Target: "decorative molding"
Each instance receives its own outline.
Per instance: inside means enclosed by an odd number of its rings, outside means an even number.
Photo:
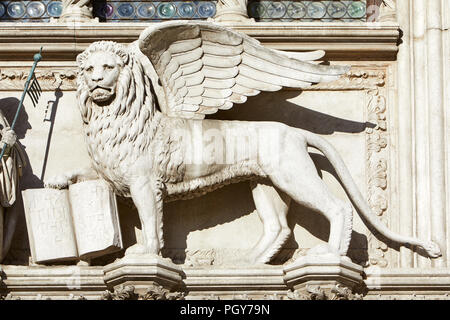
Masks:
[[[119,285],[112,291],[107,290],[101,295],[101,300],[184,300],[185,294],[184,292],[170,292],[169,290],[157,285],[150,285],[143,294],[140,294],[135,291],[135,287],[131,285]]]
[[[303,89],[305,91],[333,91],[356,90],[368,90],[377,88],[385,85],[386,74],[384,70],[365,70],[357,68],[354,68],[337,80],[332,82],[326,82],[320,83],[311,87]]]
[[[123,286],[125,285],[120,285],[113,290],[115,291],[111,291],[107,290],[102,294],[101,299],[102,300],[138,300],[139,297],[137,293],[135,293],[135,287],[131,285]]]
[[[76,90],[76,82],[77,72],[75,67],[64,68],[56,71],[53,69],[39,67],[36,71],[35,75],[43,91],[53,91],[59,88],[61,90]],[[29,68],[8,68],[0,69],[0,91],[15,90],[23,91],[24,85],[29,73]]]
[[[338,284],[330,289],[323,288],[318,285],[307,285],[304,289],[290,290],[287,293],[287,299],[292,300],[363,300],[363,295],[354,293],[353,294],[352,290],[344,286]]]
[[[367,198],[372,211],[378,216],[382,223],[388,225],[387,220],[386,213],[388,209],[388,181],[387,177],[388,173],[388,137],[386,120],[386,98],[381,88],[367,90],[368,95],[367,116],[369,122],[376,124],[375,128],[366,128],[366,145],[367,149],[366,154]],[[388,249],[387,245],[376,238],[371,231],[368,236],[369,248],[369,264],[385,268],[389,264],[385,256]]]
[[[240,261],[248,254],[249,250],[247,249],[182,249],[170,248],[168,249],[163,249],[163,256],[168,257],[176,264],[182,264],[186,266],[192,267],[229,265],[231,261]],[[304,248],[283,248],[271,261],[272,264],[280,265],[294,262],[296,258],[306,255],[308,249]]]

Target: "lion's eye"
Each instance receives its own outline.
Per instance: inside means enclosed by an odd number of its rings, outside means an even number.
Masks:
[[[110,70],[114,69],[114,66],[112,65],[104,65],[104,68]]]
[[[91,72],[93,69],[93,67],[91,66],[87,68],[86,69],[87,72]]]

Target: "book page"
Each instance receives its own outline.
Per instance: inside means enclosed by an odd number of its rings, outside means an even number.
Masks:
[[[79,255],[83,258],[91,258],[123,249],[122,239],[120,229],[117,206],[115,195],[107,183],[102,180],[90,180],[71,185],[69,188],[69,194]]]
[[[69,260],[77,258],[77,249],[70,211],[70,207],[67,190],[44,189],[31,189],[22,191],[28,233],[33,261],[37,263],[58,260]]]

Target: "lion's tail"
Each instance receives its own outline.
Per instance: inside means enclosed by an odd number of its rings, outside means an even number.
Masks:
[[[308,145],[318,149],[326,156],[333,166],[342,183],[342,184],[348,195],[352,200],[359,211],[358,211],[373,228],[388,239],[401,244],[408,244],[421,247],[421,248],[425,249],[430,257],[439,257],[441,254],[438,246],[434,242],[428,241],[423,241],[412,237],[400,235],[389,230],[377,217],[372,211],[367,202],[359,190],[345,164],[340,156],[333,146],[323,138],[313,133],[301,130],[303,134],[306,138]]]

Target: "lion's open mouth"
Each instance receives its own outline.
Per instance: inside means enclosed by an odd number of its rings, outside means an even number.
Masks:
[[[97,102],[104,102],[110,100],[114,93],[112,88],[110,88],[99,86],[97,86],[90,90],[92,99]]]
[[[113,90],[110,88],[99,86],[97,86],[90,90],[92,92],[96,91],[98,89],[104,90],[110,92]]]

